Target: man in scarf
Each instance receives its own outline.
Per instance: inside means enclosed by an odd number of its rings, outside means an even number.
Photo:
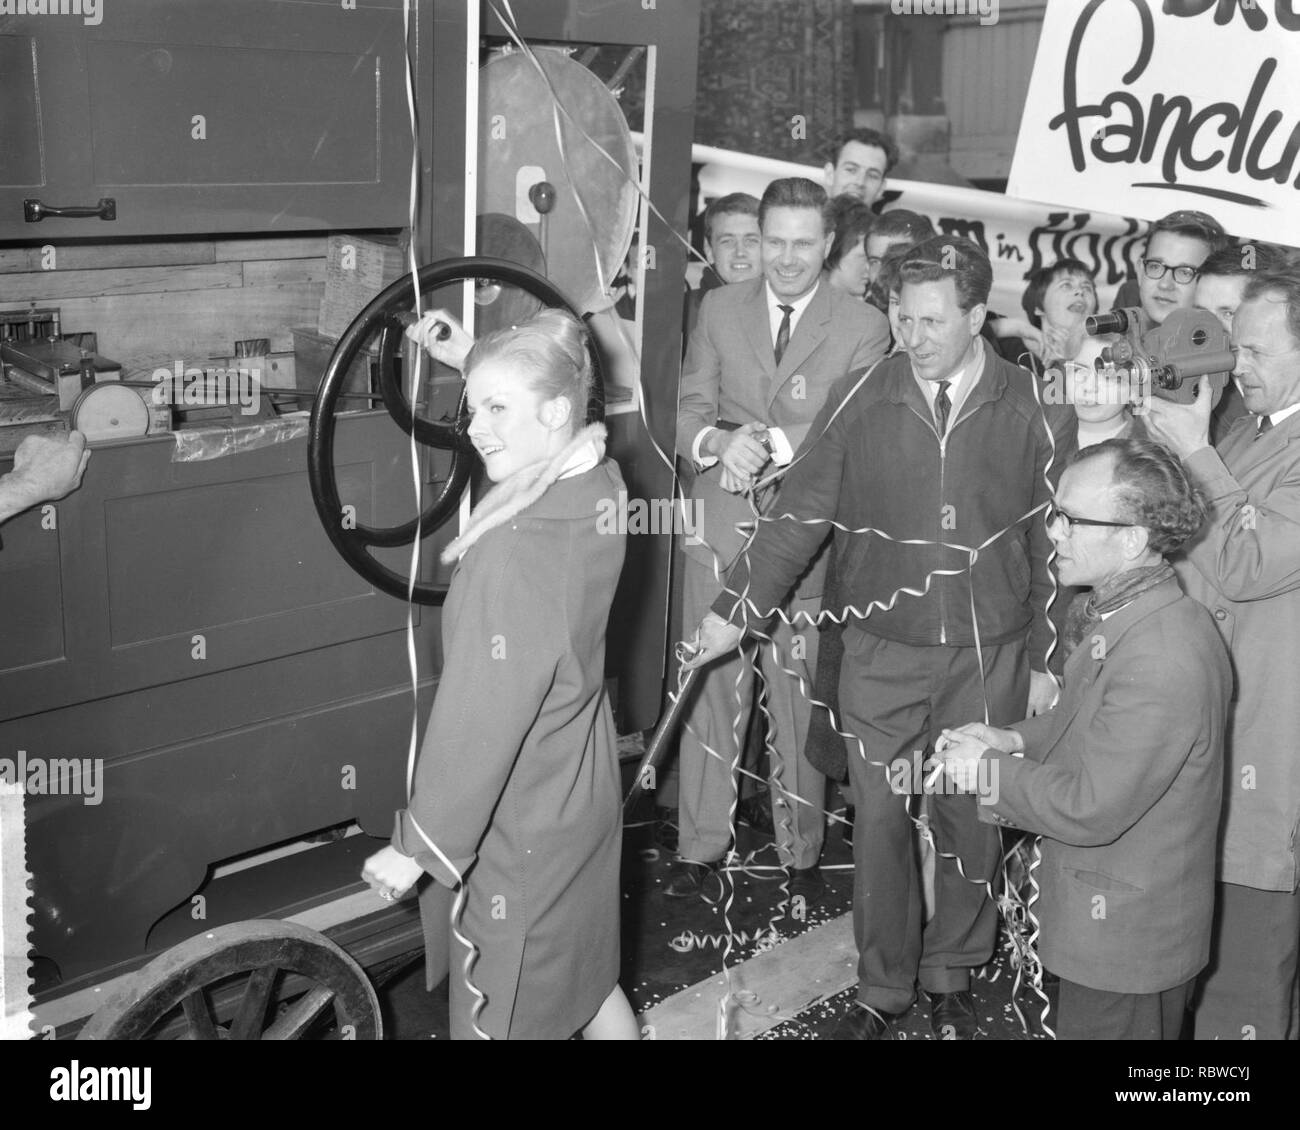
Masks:
[[[1203,606],[1183,594],[1167,558],[1204,524],[1207,509],[1176,456],[1163,447],[1140,439],[1112,439],[1082,450],[1063,474],[1049,525],[1062,585],[1092,586],[1069,610],[1063,695],[1053,710],[1001,730],[976,722],[945,732],[935,751],[958,789],[980,793],[980,819],[1042,835],[1041,898],[1037,905],[1042,965],[1060,978],[1058,1037],[1069,1039],[1179,1039],[1194,979],[1208,962],[1214,899],[1216,840],[1222,798],[1223,740],[1232,683],[1230,662],[1213,620]]]

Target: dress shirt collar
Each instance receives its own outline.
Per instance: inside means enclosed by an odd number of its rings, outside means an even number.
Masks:
[[[1296,403],[1287,408],[1275,412],[1268,415],[1271,425],[1275,427],[1295,413],[1300,412],[1300,403]],[[1257,429],[1264,417],[1261,416],[1257,418]]]
[[[800,298],[792,300],[782,298],[776,295],[767,281],[764,282],[764,290],[769,312],[772,339],[774,344],[784,314],[778,307],[783,304],[792,307],[790,328],[792,335],[800,318],[812,300],[821,284],[820,280],[811,290]]]
[[[978,382],[985,366],[985,349],[982,337],[975,337],[972,343],[973,356],[949,378],[950,420],[954,422],[963,403],[970,391]],[[913,370],[912,374],[932,412],[937,395],[939,382],[922,379]]]

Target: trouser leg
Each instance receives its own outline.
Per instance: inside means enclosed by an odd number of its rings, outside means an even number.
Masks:
[[[978,796],[938,793],[927,797],[936,851],[934,882],[934,913],[925,927],[919,974],[920,984],[927,992],[951,992],[969,989],[971,970],[989,962],[996,940],[998,913],[990,888],[998,875],[1002,844],[997,828],[978,820]],[[934,653],[930,749],[943,728],[983,720],[987,698],[990,724],[998,727],[1022,719],[1027,698],[1029,669],[1023,641],[982,648],[983,677],[975,648],[926,649]]]
[[[744,740],[753,692],[752,643],[742,656],[734,656],[712,664],[697,675],[679,744],[679,856],[703,863],[723,858],[731,840],[731,807],[733,799],[732,765],[736,765],[739,743]],[[721,588],[711,569],[687,557],[683,597],[685,622],[698,626]],[[705,744],[721,756],[721,760],[706,751]]]
[[[1063,979],[1060,983],[1059,1011],[1057,1037],[1063,1040],[1179,1040],[1185,1012],[1194,982],[1190,981],[1165,991],[1145,994],[1123,994],[1094,989]]]
[[[817,667],[818,632],[815,626],[799,622],[792,626],[779,619],[771,634],[778,650],[779,665],[773,658],[771,645],[762,644],[759,664],[768,688],[767,703],[771,726],[769,745],[773,757],[771,797],[775,835],[783,864],[806,869],[818,864],[824,836],[825,776],[808,761],[803,749],[811,717],[810,694]],[[820,600],[793,600],[786,613],[793,619],[800,610],[814,617],[820,606]],[[783,671],[783,667],[795,672],[803,679],[803,685]]]
[[[918,649],[885,641],[851,625],[844,632],[845,655],[839,690],[845,727],[855,738],[845,741],[856,813],[854,829],[854,932],[858,951],[859,1001],[884,1012],[902,1012],[912,1005],[921,950],[922,899],[909,808],[912,797],[892,790],[888,767],[901,757],[909,761],[919,738],[923,742],[929,726],[928,704],[917,688],[924,675]]]
[[[1218,883],[1211,963],[1202,975],[1195,1015],[1195,1039],[1237,1039],[1280,1040],[1297,1038],[1291,1010],[1297,975],[1297,954],[1300,949],[1300,892],[1263,891],[1233,883]]]

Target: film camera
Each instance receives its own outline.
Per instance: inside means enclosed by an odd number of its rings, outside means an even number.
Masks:
[[[1161,325],[1152,325],[1139,308],[1124,308],[1086,318],[1085,329],[1092,336],[1120,334],[1123,340],[1103,349],[1096,368],[1114,368],[1134,389],[1180,403],[1194,402],[1198,377],[1208,376],[1212,389],[1212,402],[1217,404],[1236,362],[1228,334],[1213,313],[1197,308],[1174,310]]]

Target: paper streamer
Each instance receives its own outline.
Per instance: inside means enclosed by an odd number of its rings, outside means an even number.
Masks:
[[[0,781],[0,1040],[25,1040],[32,1036],[29,924],[30,874],[26,868],[24,794],[23,784]]]

